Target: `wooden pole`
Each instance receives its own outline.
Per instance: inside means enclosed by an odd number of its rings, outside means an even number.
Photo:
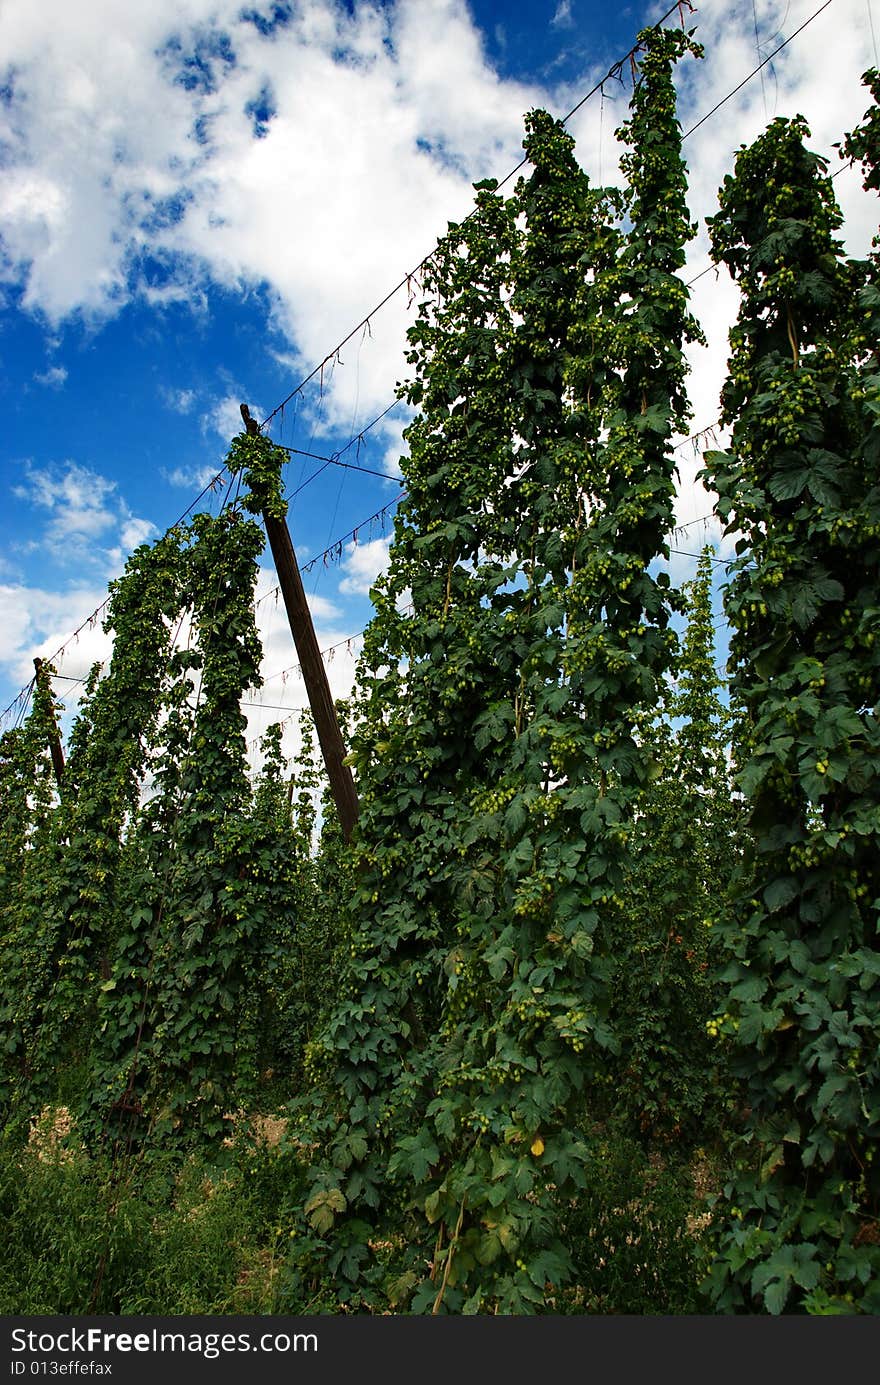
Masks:
[[[49,736],[49,748],[58,789],[61,790],[65,764],[57,723],[52,711],[51,730]],[[37,683],[48,696],[49,704],[52,707],[51,688],[43,662],[40,658],[34,657],[34,663]]]
[[[351,769],[344,763],[346,753],[326,672],[320,653],[292,542],[286,521],[276,519],[264,512],[263,517],[293,638],[305,683],[318,738],[345,840],[349,841],[360,811]]]
[[[333,796],[346,842],[350,840],[359,812],[358,798],[350,769],[344,762],[346,753],[324,665],[322,660],[286,519],[273,517],[264,507],[262,514],[284,602]],[[259,423],[251,416],[248,404],[242,402],[240,410],[247,434],[255,437],[260,435]]]

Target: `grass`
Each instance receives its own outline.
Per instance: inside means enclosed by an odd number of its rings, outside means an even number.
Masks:
[[[234,1137],[213,1155],[154,1150],[114,1162],[110,1154],[85,1150],[63,1107],[46,1110],[32,1126],[26,1144],[8,1135],[0,1144],[0,1220],[5,1228],[0,1259],[0,1313],[11,1315],[64,1314],[164,1315],[289,1314],[342,1312],[331,1273],[309,1287],[309,1302],[291,1302],[291,1277],[285,1273],[291,1209],[300,1197],[301,1164],[282,1142],[284,1121],[271,1117],[238,1118]],[[576,1202],[559,1207],[575,1262],[574,1284],[549,1292],[544,1311],[553,1314],[677,1314],[707,1311],[697,1287],[705,1272],[705,1198],[708,1163],[648,1153],[638,1140],[599,1126],[592,1133],[588,1187]],[[389,1285],[395,1281],[393,1246],[384,1278]],[[383,1311],[407,1311],[389,1301]]]
[[[204,1155],[151,1154],[116,1162],[107,1154],[90,1154],[77,1141],[63,1112],[55,1111],[33,1127],[28,1145],[0,1144],[0,1218],[5,1230],[0,1258],[0,1314],[268,1314],[279,1312],[278,1277],[286,1233],[279,1221],[279,1208],[289,1194],[294,1173],[288,1156],[264,1138],[245,1133],[211,1162]]]

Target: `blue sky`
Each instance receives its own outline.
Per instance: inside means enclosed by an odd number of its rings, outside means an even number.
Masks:
[[[366,428],[394,399],[415,293],[402,289],[333,355],[333,350],[431,249],[448,221],[467,214],[474,179],[504,175],[519,161],[523,111],[536,104],[563,114],[631,47],[638,30],[664,8],[636,3],[619,9],[582,0],[400,0],[395,4],[334,0],[151,0],[150,6],[120,6],[116,0],[7,0],[0,12],[0,384],[4,424],[0,454],[0,712],[30,679],[33,657],[63,649],[58,690],[75,708],[75,680],[109,650],[99,622],[69,638],[100,604],[134,544],[165,531],[220,468],[244,399],[262,419],[324,360],[328,362],[283,414],[283,442],[328,456],[368,429],[344,456],[395,477],[401,450],[401,410]],[[837,161],[832,146],[867,107],[858,76],[876,58],[874,0],[836,0],[684,144],[692,175],[691,208],[700,225],[685,275],[695,277],[709,265],[704,221],[734,151],[775,115],[806,114],[816,149]],[[328,465],[296,498],[289,519],[299,559],[319,559],[305,579],[334,692],[348,691],[358,646],[347,642],[369,619],[368,587],[385,559],[391,517],[363,524],[399,494],[398,482]],[[707,1],[690,19],[707,50],[704,62],[683,64],[679,79],[682,123],[688,129],[819,8],[820,0]],[[714,422],[736,294],[723,276],[706,273],[694,284],[693,301],[710,339],[692,355],[694,429]],[[289,637],[281,608],[270,597],[258,606],[265,647],[263,709],[248,707],[252,734],[305,699]],[[583,107],[571,124],[582,163],[596,180],[618,178],[614,129],[625,114],[626,95],[613,84]],[[712,509],[694,478],[700,459],[686,446],[681,448],[678,549],[696,552],[719,528],[694,521]],[[876,206],[848,169],[834,183],[847,213],[847,249],[863,254],[877,223]],[[321,464],[294,455],[285,478],[291,492]],[[690,576],[692,560],[674,554],[676,577]],[[259,593],[275,586],[267,558]],[[318,556],[341,539],[334,562]]]

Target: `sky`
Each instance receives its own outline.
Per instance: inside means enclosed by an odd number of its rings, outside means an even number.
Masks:
[[[406,411],[393,405],[419,289],[412,274],[450,222],[468,214],[475,180],[504,176],[520,161],[524,112],[538,105],[561,117],[603,78],[665,6],[634,3],[617,8],[584,0],[158,0],[122,7],[117,0],[0,0],[0,582],[0,712],[14,725],[36,656],[54,656],[67,729],[89,664],[110,654],[99,609],[131,550],[174,524],[221,469],[244,400],[276,439],[296,449],[286,470],[290,527],[333,693],[346,696],[370,611],[369,588],[386,561],[399,480]],[[683,60],[677,78],[696,232],[684,272],[709,343],[690,349],[693,432],[715,423],[737,293],[725,274],[711,269],[705,223],[736,151],[776,116],[805,115],[814,149],[829,158],[846,221],[845,249],[863,256],[877,230],[877,204],[833,148],[869,105],[860,74],[877,60],[880,0],[815,0],[707,0],[685,18],[706,50],[703,61]],[[245,705],[251,756],[263,728],[307,703],[269,554],[264,555],[258,591],[265,685]],[[615,129],[625,117],[629,84],[610,81],[569,122],[582,166],[596,182],[620,182]],[[730,552],[696,476],[702,459],[687,442],[681,446],[673,577],[686,581],[705,541]],[[707,114],[767,57],[771,60],[714,114]],[[301,453],[341,457],[366,471],[329,465]],[[224,496],[219,485],[198,503],[216,511]]]

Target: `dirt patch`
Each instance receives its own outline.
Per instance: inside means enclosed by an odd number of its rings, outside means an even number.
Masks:
[[[74,1127],[73,1119],[67,1107],[54,1107],[46,1105],[39,1115],[31,1119],[28,1136],[28,1147],[42,1163],[66,1163],[72,1161],[74,1154],[69,1145],[69,1139]]]
[[[718,1195],[719,1191],[717,1173],[710,1160],[704,1155],[698,1154],[691,1167],[696,1204],[701,1204],[706,1210],[690,1212],[686,1220],[687,1232],[697,1240],[706,1231],[712,1220],[712,1212],[708,1206],[710,1199]]]
[[[287,1131],[289,1122],[283,1117],[268,1115],[258,1115],[251,1118],[251,1125],[257,1139],[271,1148],[277,1147]]]

